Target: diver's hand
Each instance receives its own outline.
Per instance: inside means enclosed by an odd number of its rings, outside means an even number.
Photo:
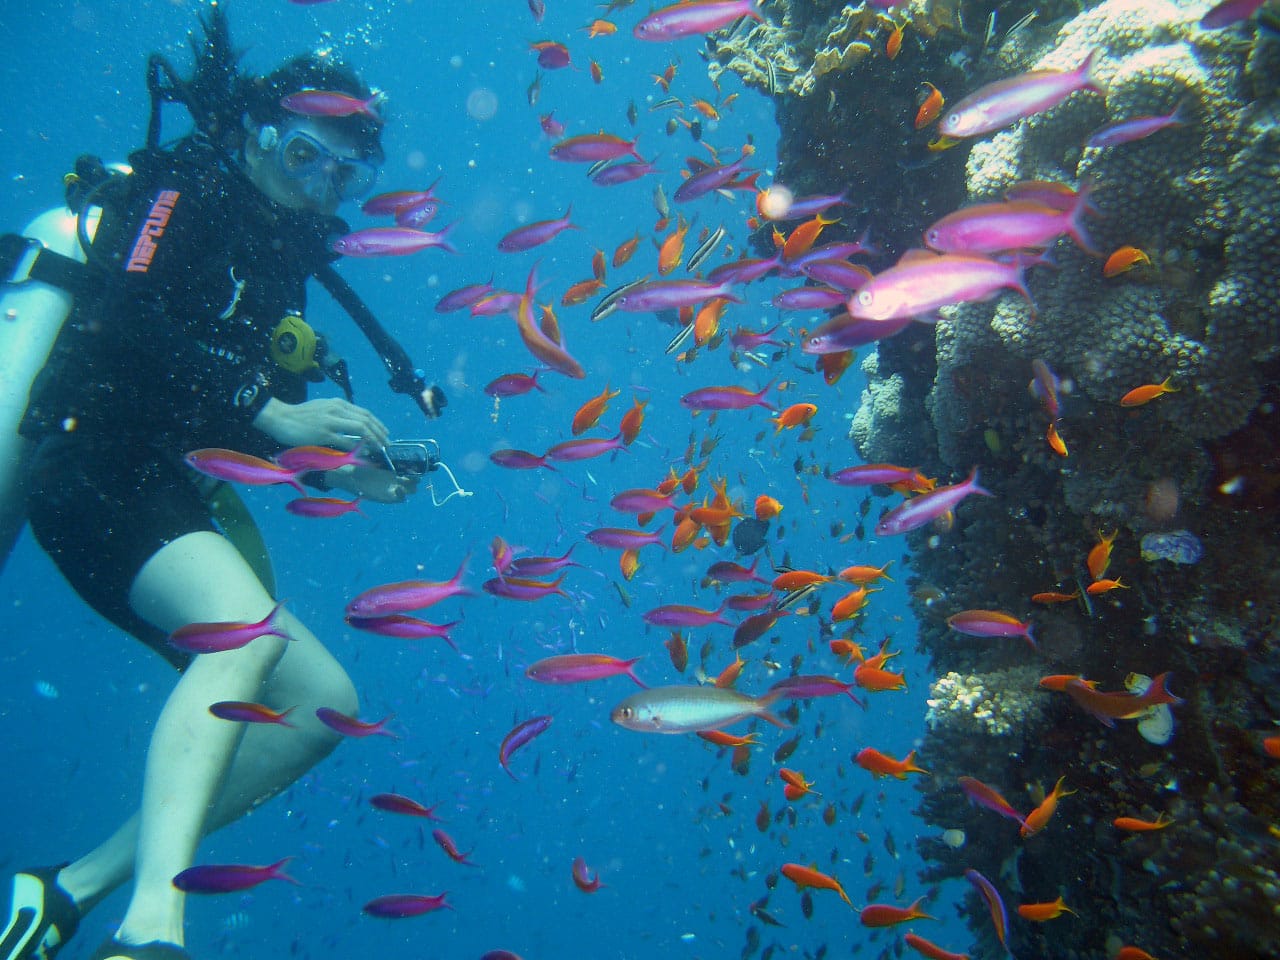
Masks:
[[[338,398],[318,398],[294,405],[272,398],[262,407],[252,424],[284,446],[319,445],[348,449],[353,445],[351,436],[360,437],[368,446],[379,448],[386,446],[390,436],[387,427],[368,410]]]
[[[331,487],[338,488],[359,496],[364,499],[382,503],[401,503],[417,490],[417,478],[400,476],[392,472],[378,467],[349,465],[338,469],[326,472],[325,477]]]

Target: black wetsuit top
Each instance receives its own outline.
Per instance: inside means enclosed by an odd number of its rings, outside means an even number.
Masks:
[[[136,154],[124,201],[106,204],[93,244],[90,292],[79,296],[34,387],[20,432],[39,443],[28,479],[28,514],[34,534],[76,590],[101,614],[148,642],[177,664],[183,660],[128,608],[128,592],[139,569],[161,546],[189,532],[215,529],[207,505],[182,457],[195,448],[222,447],[266,457],[279,447],[251,422],[271,396],[291,404],[306,399],[306,379],[276,365],[270,355],[271,333],[285,314],[304,312],[306,279],[332,258],[325,241],[346,229],[339,219],[290,212],[264,201],[243,177],[223,168],[205,146],[188,140],[171,151]]]

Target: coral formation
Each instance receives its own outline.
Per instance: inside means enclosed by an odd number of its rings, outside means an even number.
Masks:
[[[961,674],[952,670],[940,677],[931,685],[926,721],[933,730],[945,725],[963,737],[976,736],[1000,737],[1023,731],[1039,721],[1044,695],[1035,691],[1040,672],[1035,667],[1018,667],[985,674]]]

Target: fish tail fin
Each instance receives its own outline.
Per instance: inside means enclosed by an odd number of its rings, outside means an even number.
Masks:
[[[270,612],[261,622],[262,627],[268,632],[264,635],[277,636],[287,640],[296,639],[279,624],[279,617],[289,598],[285,598],[277,601]]]
[[[1151,697],[1153,703],[1181,704],[1185,702],[1182,698],[1178,697],[1170,692],[1167,687],[1167,683],[1170,673],[1166,672],[1158,675],[1153,679],[1145,695]]]
[[[974,466],[966,482],[969,486],[972,493],[984,496],[994,496],[991,492],[979,485],[978,467]]]
[[[1032,649],[1038,649],[1038,645],[1033,632],[1033,624],[1028,623],[1023,634]]]
[[[1091,90],[1106,98],[1108,94],[1107,89],[1098,76],[1096,60],[1098,53],[1098,48],[1092,48],[1075,72],[1083,79],[1082,89]]]
[[[929,770],[920,768],[916,762],[916,757],[917,751],[913,749],[909,752],[904,761],[904,771],[914,772],[926,775],[931,775]]]
[[[268,866],[266,872],[267,876],[273,879],[283,880],[297,886],[305,886],[300,881],[284,872],[284,867],[297,857],[290,855]]]
[[[1105,254],[1099,251],[1088,234],[1084,221],[1085,214],[1094,212],[1095,208],[1090,198],[1095,186],[1090,181],[1081,184],[1067,218],[1067,233],[1082,250],[1090,255],[1100,259],[1105,259]]]

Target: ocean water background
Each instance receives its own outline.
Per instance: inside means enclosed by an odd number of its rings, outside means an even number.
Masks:
[[[645,45],[629,36],[642,8],[617,13],[618,35],[590,40],[582,28],[603,11],[589,3],[550,0],[545,23],[536,27],[522,0],[450,6],[426,3],[296,5],[244,0],[230,5],[232,36],[254,72],[318,45],[330,46],[391,97],[382,188],[422,187],[439,177],[460,253],[343,263],[343,273],[451,400],[445,419],[428,425],[406,399],[389,394],[381,368],[348,319],[316,288],[307,317],[350,362],[358,396],[404,437],[435,436],[470,496],[435,510],[427,497],[326,523],[289,516],[280,490],[245,494],[273,550],[280,593],[352,671],[367,719],[393,712],[400,739],[348,742],[293,789],[203,845],[201,861],[265,863],[292,854],[300,888],[274,883],[242,896],[190,900],[189,945],[193,956],[473,957],[500,947],[532,960],[557,956],[722,958],[740,953],[767,875],[786,862],[814,863],[839,877],[859,907],[870,885],[907,875],[903,904],[920,895],[912,784],[874,780],[849,761],[865,745],[903,756],[922,732],[929,673],[913,648],[902,540],[838,542],[832,522],[854,529],[862,494],[794,470],[794,462],[836,469],[858,462],[846,429],[864,383],[856,365],[830,389],[795,349],[769,369],[734,370],[726,346],[683,366],[662,352],[673,330],[647,315],[618,315],[592,325],[588,306],[559,310],[569,348],[589,372],[583,383],[546,374],[547,393],[494,403],[480,391],[494,377],[533,366],[509,320],[440,316],[431,308],[445,291],[495,275],[498,285],[517,290],[535,259],[550,295],[589,275],[591,252],[653,230],[652,179],[602,190],[577,166],[550,161],[537,116],[553,109],[570,133],[630,131],[624,111],[636,101],[641,154],[657,160],[669,196],[686,155],[707,156],[684,131],[667,138],[651,74],[678,60],[673,94],[717,100],[694,40]],[[893,561],[896,580],[874,597],[862,626],[866,645],[892,634],[910,692],[875,695],[865,713],[843,697],[805,707],[792,759],[824,795],[762,834],[754,823],[761,801],[785,809],[771,753],[792,735],[766,726],[746,777],[695,737],[646,737],[612,726],[608,709],[636,688],[624,678],[571,688],[539,686],[522,676],[528,662],[565,649],[644,657],[637,672],[652,685],[680,681],[644,611],[664,602],[716,606],[718,596],[697,586],[707,566],[734,551],[644,552],[642,571],[620,591],[616,555],[580,544],[566,586],[574,598],[519,605],[482,594],[432,610],[433,619],[465,619],[454,635],[462,651],[353,633],[341,620],[342,605],[358,591],[387,580],[448,577],[469,553],[469,583],[478,591],[494,535],[539,553],[562,552],[593,527],[626,524],[607,502],[620,489],[657,483],[694,437],[722,436],[703,480],[724,475],[736,500],[768,492],[786,505],[770,536],[772,556],[811,569]],[[7,869],[74,858],[109,832],[136,804],[147,737],[174,677],[161,661],[85,608],[27,535],[0,578],[0,710],[7,789],[0,794],[0,861]],[[82,151],[120,160],[143,141],[146,121],[145,55],[158,49],[186,71],[196,3],[55,2],[5,11],[0,216],[9,231],[60,200],[62,174]],[[635,388],[650,398],[642,441],[615,459],[565,465],[560,474],[503,472],[486,459],[499,446],[539,451],[567,437],[573,411],[608,383],[622,390],[595,435],[611,435]],[[865,930],[835,895],[816,891],[809,921],[790,882],[781,880],[767,907],[786,927],[761,927],[762,946],[874,956],[892,940]],[[781,398],[819,404],[813,442],[774,433],[763,410],[692,419],[677,400],[695,387],[733,383],[759,388],[775,377],[795,383]],[[753,644],[739,687],[758,693],[799,653],[806,673],[838,672],[810,617],[780,623],[777,645]],[[761,169],[770,170],[777,135],[768,101],[747,89],[704,138],[731,157],[751,135]],[[446,828],[480,869],[452,864],[415,822],[370,809],[367,796],[392,789],[439,806]],[[359,907],[374,895],[446,891],[456,911],[393,923],[363,917]],[[557,217],[572,203],[577,230],[530,254],[499,254],[495,241],[519,222]],[[743,249],[750,194],[689,204],[698,229],[726,223],[735,249]],[[516,721],[550,712],[553,727],[513,760],[519,784],[497,767],[497,745]],[[761,329],[777,322],[774,281],[750,286],[723,323]],[[544,73],[537,107],[527,104],[538,38],[566,41],[580,69]],[[113,927],[126,902],[120,893],[97,909],[65,957],[85,957]],[[953,913],[954,883],[931,909],[941,920],[914,929],[957,950],[969,941]],[[691,668],[705,639],[715,643],[706,669],[713,674],[732,659],[727,628],[690,630]],[[568,866],[577,855],[600,872],[606,888],[588,897],[573,887]],[[657,256],[646,238],[631,265],[610,273],[609,287],[652,271]],[[166,134],[182,133],[186,117],[167,107]],[[584,67],[594,57],[606,76],[596,87]],[[791,339],[815,318],[791,315]],[[828,801],[839,807],[833,827],[820,818]],[[374,223],[347,208],[353,226]],[[888,502],[875,500],[866,526]]]

